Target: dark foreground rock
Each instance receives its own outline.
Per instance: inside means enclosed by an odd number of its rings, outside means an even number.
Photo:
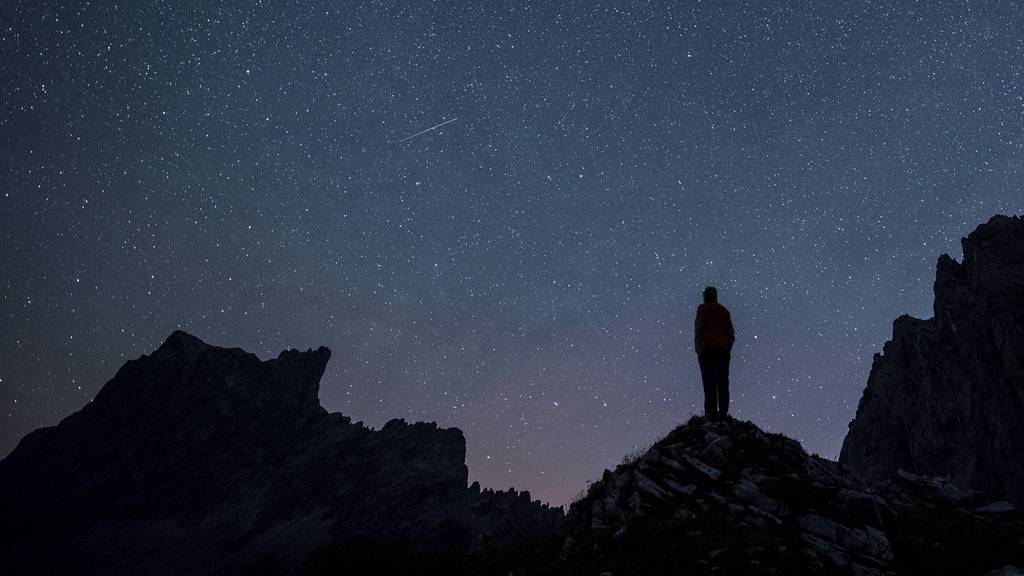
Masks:
[[[781,435],[764,433],[748,421],[711,422],[696,417],[664,438],[637,459],[606,472],[571,508],[566,520],[567,535],[559,558],[535,573],[560,574],[743,574],[747,575],[820,574],[878,575],[889,574],[982,574],[1008,566],[1024,566],[1024,520],[1018,512],[997,505],[993,511],[972,511],[985,503],[976,493],[967,493],[936,479],[910,475],[883,485],[872,485],[837,463],[807,454],[798,443]]]
[[[404,573],[421,573],[436,567],[466,569],[467,558],[489,556],[483,564],[498,568],[510,553],[529,554],[560,524],[562,513],[531,500],[528,493],[496,492],[467,485],[464,438],[460,430],[394,420],[376,431],[324,410],[318,402],[319,382],[331,353],[325,348],[308,352],[288,351],[267,362],[241,350],[213,347],[183,332],[174,332],[154,354],[126,363],[88,406],[55,426],[30,433],[0,465],[0,561],[4,574],[192,574],[333,572],[404,564]]]
[[[840,461],[871,479],[883,481],[894,477],[900,469],[915,474],[946,476],[956,485],[982,492],[989,499],[1009,501],[1024,508],[1024,218],[995,216],[962,240],[964,258],[961,264],[944,254],[938,261],[935,289],[934,317],[925,321],[904,315],[895,321],[892,340],[885,344],[883,354],[875,356],[868,382],[840,454]]]

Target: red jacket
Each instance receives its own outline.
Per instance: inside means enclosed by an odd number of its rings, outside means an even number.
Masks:
[[[716,302],[705,302],[698,307],[695,325],[695,349],[699,353],[706,348],[710,348],[730,350],[735,339],[733,327],[728,309]]]

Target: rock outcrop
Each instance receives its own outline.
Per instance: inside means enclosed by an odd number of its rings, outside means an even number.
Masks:
[[[964,258],[961,264],[944,254],[938,261],[935,289],[934,317],[925,321],[904,315],[894,322],[893,337],[875,357],[866,388],[843,445],[839,461],[872,480],[888,480],[902,470],[912,474],[947,477],[961,488],[979,491],[989,499],[1010,501],[1024,508],[1024,218],[995,216],[962,240]]]
[[[331,353],[326,349],[284,352],[267,362],[241,350],[213,347],[183,332],[175,332],[151,355],[126,363],[91,403],[56,426],[31,432],[0,465],[0,554],[9,573],[141,574],[266,572],[287,573],[335,565],[340,550],[351,570],[354,551],[372,551],[385,557],[364,559],[381,567],[399,551],[401,557],[432,556],[457,561],[486,538],[514,539],[551,533],[561,519],[561,511],[530,500],[528,493],[495,492],[468,485],[464,438],[460,430],[394,420],[376,431],[324,410],[318,402],[319,382]]]
[[[909,475],[884,485],[872,485],[837,463],[807,454],[798,443],[782,435],[765,433],[749,422],[730,420],[715,423],[697,416],[676,429],[635,460],[608,471],[570,509],[566,519],[567,536],[559,559],[546,566],[545,574],[727,574],[766,575],[794,574],[863,575],[944,573],[949,574],[982,574],[1005,566],[1024,565],[1024,524],[1019,513],[1002,505],[969,513],[980,504],[976,493],[965,493],[938,480]]]

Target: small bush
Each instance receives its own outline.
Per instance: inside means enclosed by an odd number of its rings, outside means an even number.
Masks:
[[[648,452],[651,446],[647,446],[645,447],[636,447],[632,450],[626,453],[622,458],[619,465],[632,465],[644,455]]]

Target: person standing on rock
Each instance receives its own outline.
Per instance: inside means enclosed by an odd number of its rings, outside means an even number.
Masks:
[[[728,415],[729,396],[729,366],[731,349],[735,340],[734,331],[729,311],[718,303],[717,289],[713,287],[706,287],[703,292],[703,303],[698,307],[695,323],[695,350],[698,356],[705,398],[705,417],[716,420],[724,418]]]

